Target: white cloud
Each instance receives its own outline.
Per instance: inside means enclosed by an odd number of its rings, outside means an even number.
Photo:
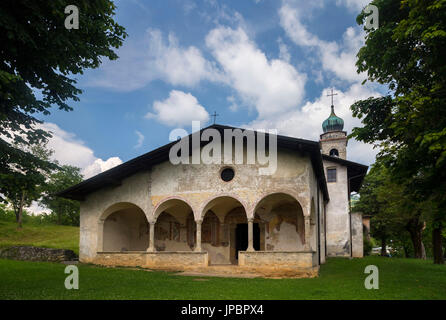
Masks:
[[[300,73],[291,65],[285,61],[278,59],[268,60],[264,53],[256,47],[255,43],[250,40],[245,32],[242,28],[234,29],[227,27],[217,27],[209,32],[206,38],[206,44],[211,51],[214,57],[220,64],[226,76],[226,83],[237,91],[243,102],[256,108],[261,119],[276,114],[277,111],[286,111],[296,106],[303,99],[306,75]]]
[[[87,81],[87,86],[96,86],[108,88],[119,91],[130,91],[142,88],[153,80],[160,79],[172,85],[181,85],[189,87],[196,86],[200,81],[205,80],[217,81],[221,76],[213,64],[204,58],[200,50],[196,46],[182,47],[173,33],[169,34],[166,42],[160,30],[154,29],[149,29],[143,38],[132,41],[126,41],[122,48],[118,50],[119,59],[115,61],[106,60],[102,65],[98,71],[92,71]]]
[[[137,140],[137,144],[133,147],[136,148],[140,148],[142,145],[145,138],[143,134],[137,130],[135,130],[135,134],[136,134],[138,138]]]
[[[63,165],[70,165],[78,167],[82,169],[81,172],[84,176],[85,179],[107,170],[123,162],[117,157],[112,157],[106,160],[103,160],[95,156],[93,150],[88,147],[72,133],[66,131],[62,129],[57,125],[53,123],[45,123],[40,126],[47,131],[51,131],[53,136],[48,140],[48,148],[54,150],[53,158]]]
[[[122,160],[118,157],[111,157],[106,160],[105,161],[99,158],[98,158],[91,164],[84,168],[82,172],[83,172],[85,178],[88,178],[108,170],[118,165],[122,164]]]
[[[146,118],[150,119],[154,118],[159,122],[169,126],[179,126],[181,127],[188,124],[195,120],[204,123],[209,120],[209,114],[203,106],[199,104],[197,99],[191,94],[176,90],[171,90],[168,98],[162,101],[155,101],[153,104],[153,109],[154,113],[150,112],[146,114]]]
[[[279,58],[289,63],[291,57],[287,46],[280,37],[278,40],[279,48]]]
[[[302,108],[291,110],[274,117],[268,119],[256,120],[246,125],[245,127],[263,129],[277,129],[279,134],[301,138],[315,141],[319,141],[319,136],[322,132],[322,122],[330,115],[330,104],[327,95],[329,88],[326,88],[318,98],[311,102],[305,103]],[[347,91],[335,90],[337,94],[335,102],[335,113],[344,120],[344,131],[351,133],[352,128],[361,125],[359,118],[353,118],[350,107],[355,101],[365,99],[371,96],[379,96],[379,93],[358,84],[353,84]],[[369,164],[374,162],[376,151],[371,146],[351,140],[348,145],[348,150],[347,154],[349,159],[362,163]]]
[[[321,63],[324,70],[334,73],[339,79],[354,82],[365,80],[366,74],[357,74],[355,65],[356,59],[356,54],[364,42],[364,32],[358,27],[351,27],[347,28],[343,35],[343,39],[341,43],[330,41],[321,40],[315,35],[308,31],[302,20],[303,13],[298,5],[294,4],[290,1],[284,1],[279,11],[280,23],[288,36],[297,45],[303,47],[307,47],[315,51]]]

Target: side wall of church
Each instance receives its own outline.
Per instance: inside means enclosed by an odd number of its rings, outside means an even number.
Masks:
[[[130,203],[135,205],[143,211],[149,222],[155,221],[154,210],[158,204],[170,198],[178,198],[184,200],[191,206],[195,220],[203,220],[204,207],[210,200],[219,196],[228,196],[239,200],[243,205],[249,217],[254,217],[254,209],[261,199],[270,194],[277,193],[287,193],[296,199],[302,207],[303,215],[308,218],[311,213],[311,201],[317,201],[316,183],[310,159],[306,156],[287,150],[278,150],[277,169],[273,175],[259,175],[259,169],[263,166],[257,165],[235,164],[231,165],[215,164],[206,165],[200,164],[187,164],[174,165],[168,161],[159,164],[146,171],[142,171],[122,180],[120,186],[106,187],[88,195],[85,200],[81,202],[80,225],[80,261],[93,261],[99,251],[103,250],[101,236],[104,220],[111,211],[111,207],[125,203]],[[220,171],[227,166],[234,168],[235,176],[231,182],[224,182],[220,177]],[[227,250],[221,249],[221,256],[227,256]],[[310,242],[316,243],[316,231]]]
[[[327,184],[330,200],[326,206],[327,256],[350,256],[350,227],[348,184],[347,167],[341,165],[336,163],[324,160],[324,170],[327,177],[327,168],[336,168],[336,182],[327,182]]]
[[[320,250],[320,259],[321,263],[325,263],[326,252],[325,251],[325,217],[324,210],[325,210],[323,193],[317,183],[317,177],[312,167],[311,170],[311,174],[310,187],[312,191],[311,194],[312,201],[314,208],[314,215],[311,220],[310,224],[312,230],[314,234],[311,235],[312,241],[312,249],[318,253],[318,255]],[[319,201],[319,207],[318,204],[318,199]]]

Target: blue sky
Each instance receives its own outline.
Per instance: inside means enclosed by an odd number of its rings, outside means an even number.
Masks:
[[[217,123],[251,128],[276,129],[282,134],[318,141],[322,122],[330,113],[330,98],[325,95],[331,87],[336,91],[335,112],[345,120],[345,128],[349,133],[352,127],[360,125],[360,120],[352,118],[349,107],[354,101],[383,93],[383,88],[372,84],[360,85],[365,76],[356,74],[355,57],[364,40],[364,30],[356,25],[355,18],[367,1],[357,0],[269,1],[263,0],[215,1],[175,0],[169,1],[117,0],[116,21],[125,27],[129,37],[117,52],[120,57],[116,62],[105,59],[102,66],[77,77],[79,87],[84,90],[79,102],[71,102],[74,112],[53,111],[50,116],[42,117],[47,128],[53,131],[54,137],[49,144],[60,162],[80,166],[87,177],[98,173],[169,142],[168,138],[171,130],[182,127],[191,132],[191,120],[200,120],[203,127],[213,122],[209,116],[215,111],[219,114]],[[348,159],[368,164],[372,163],[376,152],[371,147],[354,141],[349,141]]]

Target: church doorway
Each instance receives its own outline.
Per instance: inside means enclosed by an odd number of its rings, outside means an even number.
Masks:
[[[235,260],[238,260],[238,255],[239,251],[246,251],[248,247],[248,223],[241,223],[237,225],[235,231]],[[256,251],[260,250],[260,228],[258,223],[253,223],[253,246]]]

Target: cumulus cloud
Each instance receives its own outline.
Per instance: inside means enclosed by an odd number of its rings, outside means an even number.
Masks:
[[[260,120],[255,120],[245,126],[256,129],[278,129],[278,134],[302,138],[314,141],[319,140],[319,134],[322,133],[322,122],[330,115],[330,105],[327,101],[327,95],[329,92],[329,88],[325,88],[322,93],[321,96],[310,102],[306,102],[302,108],[292,110],[282,113],[276,117]],[[344,130],[350,133],[353,127],[361,125],[360,120],[353,117],[350,108],[351,104],[358,100],[365,99],[371,96],[379,96],[379,93],[359,84],[353,84],[345,91],[336,89],[337,94],[335,105],[335,113],[345,121]],[[352,139],[348,145],[348,158],[355,161],[367,164],[373,163],[377,151],[370,145],[360,143]]]
[[[357,27],[351,27],[347,28],[343,35],[342,43],[338,43],[334,41],[327,41],[319,39],[317,36],[308,31],[302,21],[303,13],[299,6],[290,1],[284,1],[279,11],[280,23],[288,36],[296,45],[303,47],[307,47],[316,52],[322,65],[323,70],[330,71],[339,79],[351,82],[361,81],[365,79],[365,74],[357,74],[355,65],[357,52],[364,43],[364,31]]]
[[[203,106],[199,104],[198,100],[191,94],[176,90],[171,90],[168,98],[162,101],[155,101],[153,104],[153,112],[147,113],[145,117],[149,119],[155,119],[159,122],[169,126],[181,126],[190,125],[192,121],[199,121],[203,123],[207,122],[209,119],[209,114]]]
[[[117,157],[112,157],[105,160],[99,158],[95,156],[93,150],[86,146],[84,142],[76,137],[75,134],[66,131],[62,129],[57,125],[53,123],[45,123],[40,126],[46,130],[52,132],[53,137],[48,140],[48,148],[54,150],[53,159],[64,165],[70,165],[78,167],[82,169],[81,172],[84,176],[84,178],[88,178],[107,170],[122,163],[122,160]]]
[[[130,91],[142,88],[153,80],[160,79],[172,85],[180,85],[191,87],[197,85],[200,81],[205,79],[213,81],[217,81],[221,75],[212,63],[204,58],[200,50],[194,46],[184,47],[180,45],[178,40],[173,33],[170,33],[165,40],[162,33],[159,29],[148,29],[144,37],[141,39],[125,42],[122,48],[118,50],[119,59],[115,61],[105,61],[98,71],[93,71],[88,78],[86,85],[103,87],[113,89],[119,91]]]
[[[84,168],[82,172],[85,178],[88,178],[108,170],[118,165],[122,164],[122,160],[118,157],[111,157],[106,160],[105,161],[99,158],[98,158],[92,163],[86,167]]]
[[[276,114],[277,111],[286,111],[296,106],[302,100],[304,93],[304,87],[306,80],[306,75],[300,73],[290,64],[284,60],[276,59],[269,60],[263,52],[257,48],[254,42],[249,39],[245,31],[241,28],[234,29],[222,26],[214,29],[209,32],[206,38],[206,44],[222,68],[228,85],[235,89],[245,104],[255,107],[261,119]]]

